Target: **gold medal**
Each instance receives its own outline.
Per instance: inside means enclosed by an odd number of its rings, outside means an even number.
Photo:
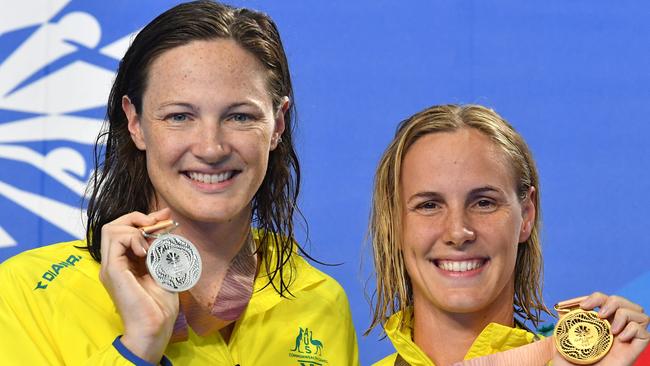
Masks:
[[[600,319],[595,311],[588,311],[580,309],[578,305],[584,298],[569,301],[556,304],[555,308],[560,318],[554,330],[554,338],[556,349],[566,360],[575,364],[584,365],[590,365],[602,359],[609,351],[612,345],[613,341],[610,324],[606,319]]]

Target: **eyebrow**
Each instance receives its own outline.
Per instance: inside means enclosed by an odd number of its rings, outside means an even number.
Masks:
[[[488,185],[486,186],[473,189],[469,192],[469,196],[473,196],[478,195],[484,193],[491,193],[489,192],[498,193],[500,194],[504,192],[499,188]]]
[[[421,191],[423,192],[418,192],[409,197],[409,198],[406,203],[409,203],[416,199],[438,199],[442,198],[442,195],[437,192],[431,191]]]
[[[255,108],[261,111],[262,111],[262,107],[257,104],[256,102],[252,101],[245,101],[243,102],[239,102],[233,103],[229,105],[225,108],[225,114],[229,113],[234,109],[241,107],[250,107]]]
[[[420,199],[440,199],[444,196],[438,192],[432,191],[422,191],[416,193],[409,197],[407,204],[414,200],[419,198]],[[501,189],[488,185],[480,187],[469,190],[468,197],[473,197],[485,193],[495,193],[502,194],[503,192]]]
[[[160,105],[156,110],[160,110],[164,108],[172,106],[181,107],[187,108],[193,110],[197,110],[198,108],[194,105],[190,103],[185,102],[181,102],[169,101],[170,102],[165,102]]]
[[[201,109],[193,104],[187,102],[183,102],[169,101],[170,102],[165,102],[160,105],[156,110],[160,110],[170,106],[187,108],[193,111],[197,111]],[[236,102],[226,106],[224,114],[229,114],[232,110],[242,106],[244,107],[248,106],[249,107],[255,108],[261,111],[263,109],[254,101],[245,101],[241,102]]]

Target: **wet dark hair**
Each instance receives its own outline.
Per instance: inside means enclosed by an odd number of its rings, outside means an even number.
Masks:
[[[267,90],[276,109],[280,107],[284,97],[288,97],[292,104],[284,114],[285,128],[281,141],[270,154],[266,174],[252,201],[253,225],[259,228],[260,244],[258,253],[266,265],[269,282],[281,296],[288,288],[291,276],[283,276],[285,266],[295,249],[293,216],[298,213],[297,203],[300,181],[300,169],[292,139],[293,119],[295,112],[292,87],[287,60],[277,27],[268,15],[248,9],[236,8],[210,1],[196,1],[177,5],[160,15],[142,29],[135,38],[120,63],[109,97],[104,128],[97,138],[94,157],[96,169],[88,187],[89,195],[86,238],[88,250],[96,261],[101,261],[101,227],[125,214],[135,211],[147,213],[152,206],[154,190],[148,175],[144,151],[137,149],[129,134],[127,117],[122,109],[122,96],[128,96],[139,115],[142,111],[142,98],[147,86],[149,69],[156,58],[168,50],[199,40],[230,39],[255,56],[267,71]],[[279,274],[279,281],[273,281]]]

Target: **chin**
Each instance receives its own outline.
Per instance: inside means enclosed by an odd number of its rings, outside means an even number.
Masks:
[[[486,308],[489,300],[479,297],[461,293],[459,294],[454,294],[443,296],[442,301],[438,301],[439,307],[448,312],[463,314],[477,312]]]
[[[213,206],[208,209],[205,213],[205,217],[216,223],[224,223],[236,221],[240,221],[243,219],[250,221],[251,217],[251,212],[250,205],[223,205],[219,206]],[[216,213],[214,207],[222,207]]]
[[[211,204],[206,207],[183,207],[177,210],[173,210],[172,217],[176,217],[177,220],[183,218],[187,220],[199,223],[212,223],[216,224],[225,223],[232,221],[237,217],[241,210],[238,211],[230,208],[223,208],[223,204]]]
[[[235,221],[238,217],[240,213],[238,213],[227,211],[221,211],[217,213],[213,212],[198,213],[189,217],[191,220],[199,222],[219,224],[227,223]]]

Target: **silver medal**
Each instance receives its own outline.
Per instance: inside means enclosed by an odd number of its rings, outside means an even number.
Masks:
[[[188,290],[194,286],[198,281],[200,277],[202,269],[202,265],[199,253],[195,246],[188,240],[181,236],[172,234],[163,234],[157,236],[151,245],[147,252],[146,264],[150,274],[157,283],[163,288],[173,292],[180,292]]]

